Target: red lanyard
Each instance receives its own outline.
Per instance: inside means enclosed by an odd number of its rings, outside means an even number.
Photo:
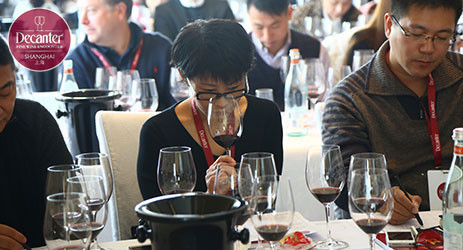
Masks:
[[[428,131],[432,145],[433,149],[434,159],[434,166],[438,167],[442,165],[442,156],[440,139],[437,120],[436,109],[436,91],[435,82],[431,74],[429,74],[428,79],[428,104],[429,116],[426,111],[425,114]]]
[[[116,75],[114,74],[116,73],[111,70],[111,66],[107,60],[100,51],[99,51],[95,48],[91,48],[91,50],[99,59],[102,63],[103,65],[110,74],[115,77]],[[130,70],[134,70],[137,67],[141,52],[141,50],[143,43],[143,39],[141,39],[138,48],[134,57],[131,65]]]
[[[195,124],[195,127],[203,149],[208,166],[210,166],[214,163],[214,159],[207,137],[203,124],[202,120],[195,103],[194,98],[191,98],[191,107],[194,120]],[[234,159],[235,151],[235,147],[234,145],[231,149],[232,156]]]

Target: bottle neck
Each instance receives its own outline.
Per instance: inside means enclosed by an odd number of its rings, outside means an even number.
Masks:
[[[71,68],[69,69],[65,69],[64,72],[66,74],[73,74],[73,69]]]
[[[454,154],[456,155],[463,156],[463,140],[455,140],[454,147]]]

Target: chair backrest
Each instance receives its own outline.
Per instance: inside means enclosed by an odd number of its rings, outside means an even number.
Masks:
[[[137,176],[137,162],[139,143],[140,130],[145,121],[157,113],[153,112],[132,112],[110,111],[98,111],[96,115],[96,130],[101,152],[108,154],[111,161],[114,181],[114,189],[113,196],[109,204],[109,211],[108,224],[112,226],[113,240],[120,240],[129,239],[131,235],[130,227],[138,225],[138,219],[134,211],[134,206],[143,200],[138,187]]]

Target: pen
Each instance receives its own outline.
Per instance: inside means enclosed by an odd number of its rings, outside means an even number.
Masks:
[[[394,176],[394,177],[396,180],[400,189],[404,192],[405,196],[411,201],[412,201],[411,197],[410,197],[405,189],[402,185],[400,181],[398,176]],[[414,214],[414,215],[420,225],[423,226],[423,222],[419,214],[420,213],[418,213]]]

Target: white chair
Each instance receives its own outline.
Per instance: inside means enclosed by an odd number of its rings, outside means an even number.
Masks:
[[[143,200],[138,186],[137,175],[137,162],[139,143],[140,130],[145,121],[157,113],[153,112],[131,112],[109,111],[99,111],[96,115],[96,131],[99,142],[100,152],[107,153],[111,161],[114,180],[114,192],[109,204],[109,215],[107,225],[107,230],[111,230],[113,241],[129,239],[131,235],[130,228],[138,224],[138,219],[134,211],[134,206]]]

